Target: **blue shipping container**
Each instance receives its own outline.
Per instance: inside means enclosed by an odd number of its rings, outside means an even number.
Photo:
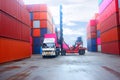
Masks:
[[[38,46],[42,45],[44,38],[45,37],[33,37],[33,44],[34,46]]]
[[[33,46],[33,54],[42,54],[42,47],[40,46]]]
[[[98,30],[97,32],[97,36],[99,39],[100,35],[100,30]]]
[[[48,29],[46,28],[41,28],[41,36],[45,36],[43,35],[48,33]]]
[[[33,14],[34,13],[30,12],[30,20],[33,20]]]
[[[87,42],[87,47],[88,51],[95,52],[97,51],[97,47],[96,38],[91,38],[93,39],[88,39]]]

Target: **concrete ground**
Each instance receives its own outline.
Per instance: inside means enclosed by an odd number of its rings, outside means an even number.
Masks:
[[[18,61],[11,62],[3,64],[0,64],[0,80],[120,80],[120,56],[112,55],[103,54],[99,53],[88,53],[83,56],[80,56],[76,54],[72,54],[65,56],[61,56],[54,58],[48,58],[44,59],[39,55],[33,55],[31,58]]]

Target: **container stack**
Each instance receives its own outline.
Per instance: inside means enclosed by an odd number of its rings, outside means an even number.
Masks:
[[[100,52],[101,52],[101,39],[100,34],[101,36],[100,31],[100,25],[98,21],[97,28],[97,51]]]
[[[95,52],[97,51],[97,40],[96,42],[97,34],[96,25],[96,21],[97,20],[93,19],[89,21],[87,28],[87,47],[88,51]]]
[[[100,52],[101,52],[101,44],[100,31],[100,27],[99,18],[99,14],[97,12],[95,18],[97,22],[96,24],[97,26],[97,51]]]
[[[31,49],[30,40],[30,23],[29,14],[24,5],[24,4],[22,0],[0,0],[0,63],[16,60],[26,58],[31,56],[31,52],[30,47]]]
[[[100,22],[101,29],[100,27],[101,35],[101,41],[102,51],[103,53],[116,54],[120,54],[120,28],[119,23],[120,25],[119,15],[120,15],[119,13],[118,2],[119,4],[118,0],[103,0],[99,6]]]
[[[55,33],[55,31],[53,21],[53,17],[51,15],[47,5],[45,4],[36,4],[32,5],[28,5],[26,6],[30,14],[31,25],[32,27],[31,31],[31,35],[33,39],[33,53],[36,54],[41,54],[42,53],[41,50],[41,44],[43,43],[44,35],[45,34],[51,33]]]

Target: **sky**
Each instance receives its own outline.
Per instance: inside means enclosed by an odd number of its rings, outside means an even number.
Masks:
[[[59,15],[60,15],[59,12],[59,5],[62,4],[63,8],[63,33],[65,42],[70,45],[74,45],[75,43],[75,39],[76,41],[77,37],[81,36],[83,40],[84,45],[86,48],[87,44],[86,46],[87,43],[86,40],[87,42],[86,33],[87,35],[86,31],[86,27],[88,22],[94,15],[94,14],[98,12],[98,0],[24,0],[25,4],[47,4],[52,14],[55,24],[59,31],[60,18]]]

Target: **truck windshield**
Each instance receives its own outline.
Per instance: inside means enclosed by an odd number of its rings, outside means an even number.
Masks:
[[[43,46],[43,48],[54,48],[54,44],[52,43],[44,43]]]

